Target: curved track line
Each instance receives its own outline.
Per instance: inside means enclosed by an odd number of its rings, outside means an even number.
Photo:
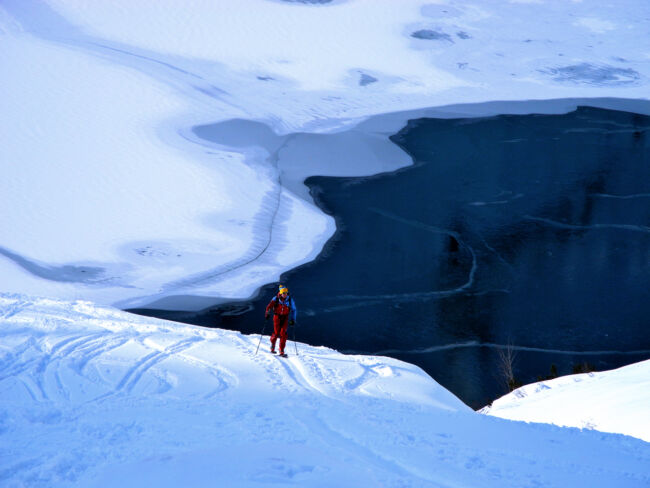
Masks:
[[[118,383],[115,388],[116,392],[124,390],[130,393],[139,382],[144,374],[154,366],[170,356],[181,352],[187,349],[196,343],[203,340],[197,337],[191,337],[191,338],[180,341],[173,345],[168,347],[161,351],[153,352],[142,358],[128,371]]]

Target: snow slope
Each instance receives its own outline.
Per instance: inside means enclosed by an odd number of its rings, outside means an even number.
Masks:
[[[281,359],[266,353],[267,337],[256,356],[258,337],[228,331],[208,329],[141,317],[81,301],[71,302],[0,293],[0,485],[4,487],[257,486],[512,487],[540,486],[645,487],[650,483],[650,444],[630,437],[593,431],[508,421],[473,412],[415,366],[384,357],[345,356],[331,350],[299,344],[290,346],[291,358]]]
[[[507,419],[549,423],[562,426],[570,426],[607,432],[621,433],[650,442],[650,360],[609,371],[572,375],[524,386],[493,402],[491,406],[484,408],[481,412]]]
[[[367,175],[411,164],[386,138],[408,118],[410,110],[479,102],[602,97],[593,104],[622,105],[647,113],[648,107],[632,100],[647,98],[650,69],[649,4],[642,0],[612,3],[553,0],[530,2],[343,0],[323,2],[268,0],[225,1],[193,0],[190,4],[171,1],[6,0],[0,3],[0,69],[3,74],[0,101],[0,228],[9,230],[0,235],[0,289],[70,299],[82,298],[123,307],[146,305],[188,310],[203,308],[219,300],[246,297],[287,270],[314,258],[334,231],[334,221],[316,209],[301,183],[312,174]],[[442,113],[482,115],[498,108],[490,104],[442,109]],[[209,141],[198,136],[192,126],[214,126]],[[552,110],[569,110],[575,102],[551,102]],[[501,103],[497,111],[508,112],[515,106]],[[514,110],[538,110],[539,102]]]

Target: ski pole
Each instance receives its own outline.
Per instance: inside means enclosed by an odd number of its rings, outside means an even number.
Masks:
[[[294,321],[293,330],[293,338],[296,355],[297,357],[298,355],[297,345],[295,335],[296,325]]]
[[[255,354],[256,355],[257,355],[261,342],[265,329],[266,325],[266,321],[265,320],[263,327],[258,344]]]

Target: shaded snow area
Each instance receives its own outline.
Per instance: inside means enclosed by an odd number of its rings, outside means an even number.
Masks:
[[[524,386],[501,398],[494,401],[492,405],[481,410],[484,413],[507,419],[549,423],[624,434],[650,442],[650,360],[610,371],[580,374],[563,377]]]
[[[267,352],[268,337],[255,355],[259,337],[145,318],[80,301],[70,302],[0,293],[0,486],[10,487],[277,486],[488,487],[647,487],[650,483],[650,444],[628,436],[505,420],[473,412],[414,365],[383,357],[343,355],[329,349],[289,343],[290,358],[278,358]]]
[[[606,106],[631,105],[623,99],[648,98],[650,5],[643,0],[610,3],[555,0],[531,2],[349,0],[321,1],[246,0],[233,2],[152,0],[98,2],[81,0],[5,0],[0,3],[0,70],[3,74],[0,101],[0,229],[12,229],[0,235],[0,273],[2,290],[68,299],[87,299],[124,308],[146,306],[197,311],[221,300],[248,297],[260,286],[277,279],[281,272],[313,259],[334,231],[334,220],[317,209],[301,182],[309,175],[368,175],[409,165],[411,159],[386,139],[406,122],[409,110],[478,102],[613,97]],[[457,106],[434,113],[449,116],[509,112],[513,106],[503,103],[497,106]],[[566,100],[550,110],[570,110],[576,104]],[[401,114],[374,121],[372,117],[393,112]],[[538,103],[514,109],[533,112]]]

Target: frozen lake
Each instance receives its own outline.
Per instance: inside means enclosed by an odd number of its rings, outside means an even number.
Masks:
[[[415,165],[395,172],[364,178],[311,177],[306,181],[318,205],[336,218],[338,230],[317,260],[283,275],[299,307],[298,340],[317,345],[322,344],[349,352],[384,354],[417,364],[472,407],[481,407],[504,392],[498,373],[498,348],[510,343],[516,352],[515,375],[524,384],[548,374],[553,363],[560,374],[570,374],[575,364],[589,362],[598,369],[608,369],[650,358],[650,117],[626,112],[583,107],[565,115],[510,115],[465,119],[414,119],[391,139],[413,157]],[[255,333],[262,331],[263,309],[278,285],[263,288],[257,300],[214,308],[201,314],[145,311],[155,316]]]

